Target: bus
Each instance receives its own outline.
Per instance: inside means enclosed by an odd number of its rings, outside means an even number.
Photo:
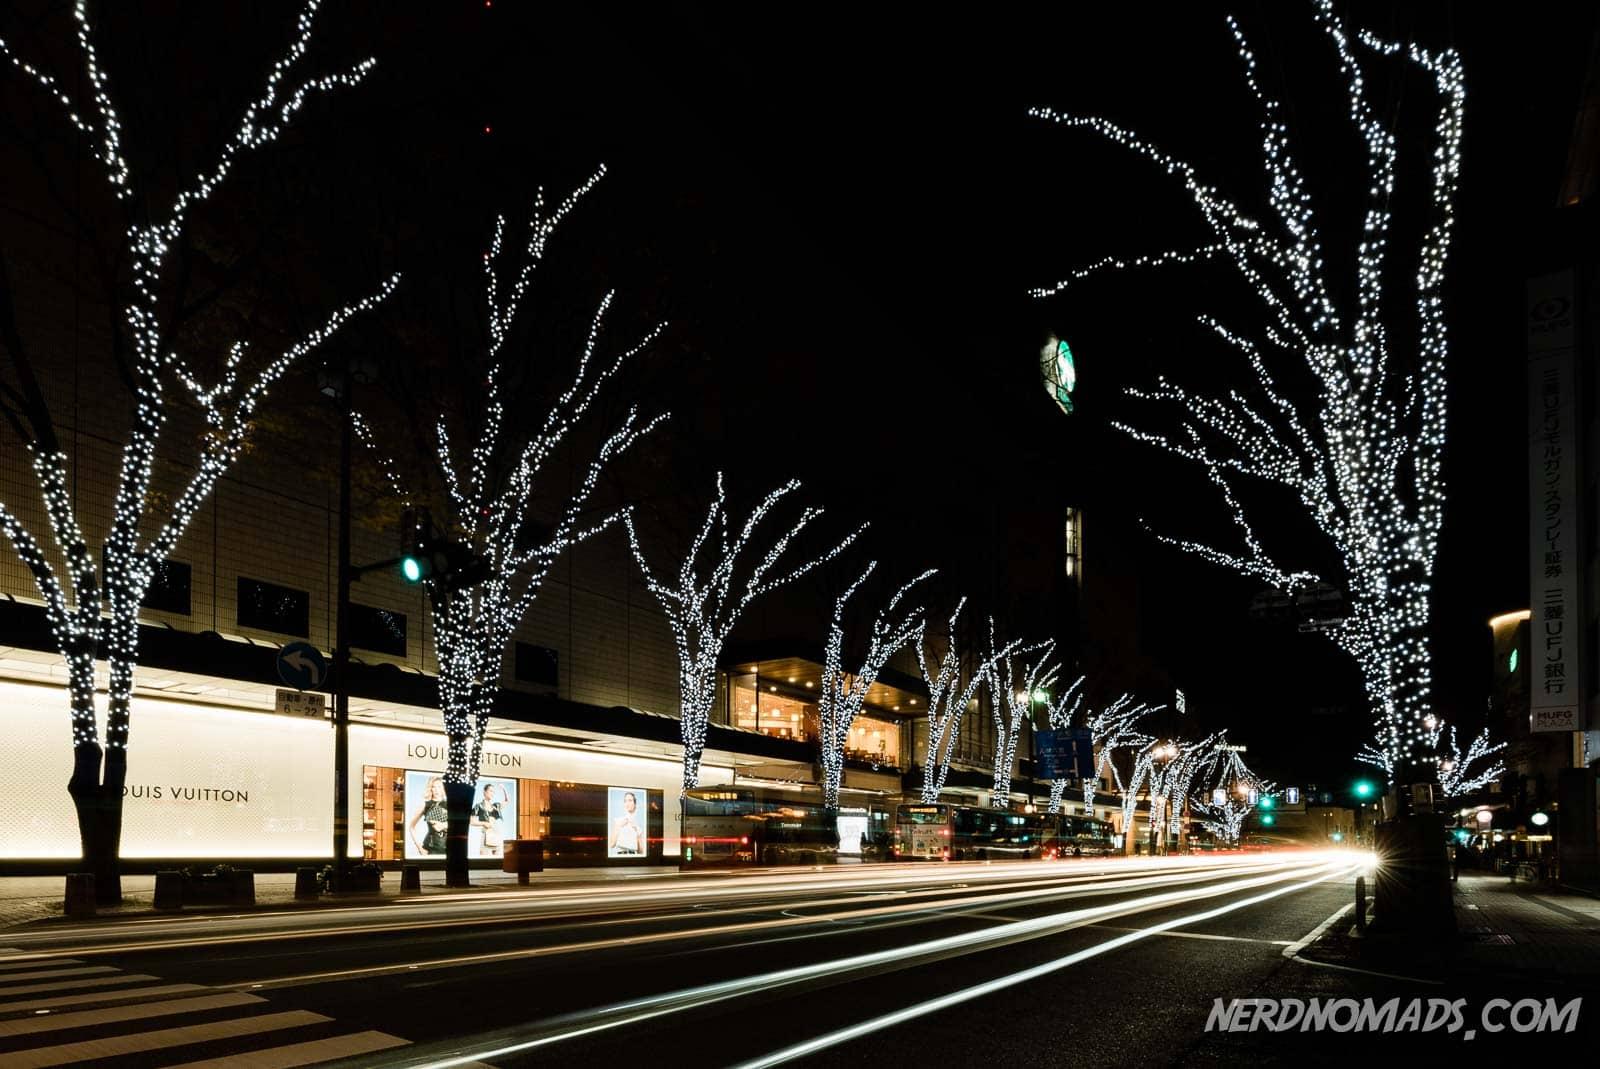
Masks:
[[[746,865],[833,864],[842,856],[868,861],[888,860],[890,844],[889,811],[880,803],[867,802],[829,810],[822,805],[820,794],[797,788],[723,786],[690,789],[684,792],[680,868]]]
[[[899,805],[896,812],[896,833],[893,856],[900,860],[929,859],[938,860],[1028,859],[1045,857],[1055,845],[1059,818],[1048,815],[970,806],[935,803]]]
[[[1110,824],[1092,817],[1028,813],[972,806],[939,804],[903,804],[897,808],[893,855],[896,860],[951,860],[1030,859],[1109,854],[1114,851]]]
[[[1055,856],[1110,855],[1114,850],[1111,824],[1093,817],[1061,815]]]

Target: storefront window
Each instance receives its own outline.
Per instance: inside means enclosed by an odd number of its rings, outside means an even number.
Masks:
[[[901,736],[900,726],[895,722],[863,715],[857,718],[851,728],[846,749],[846,757],[854,760],[900,768]]]
[[[792,698],[774,689],[776,685],[765,681],[755,675],[733,676],[730,681],[731,722],[737,727],[777,737],[808,741],[815,737],[817,712],[815,705],[803,699]]]
[[[660,860],[663,852],[664,811],[662,791],[643,788],[493,776],[483,776],[474,791],[468,834],[468,859],[499,858],[508,839],[541,839],[546,862],[556,865],[597,865],[612,860]],[[440,772],[367,765],[363,767],[363,856],[370,860],[444,860],[447,810]]]

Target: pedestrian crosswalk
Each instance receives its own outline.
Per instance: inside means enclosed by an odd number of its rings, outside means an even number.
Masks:
[[[43,1069],[104,1059],[109,1064],[195,1069],[225,1066],[229,1069],[285,1069],[353,1058],[367,1058],[408,1045],[409,1041],[380,1031],[349,1030],[328,1016],[310,1011],[277,1009],[263,996],[180,982],[62,957],[28,957],[25,952],[0,949],[0,1065],[10,1069]]]

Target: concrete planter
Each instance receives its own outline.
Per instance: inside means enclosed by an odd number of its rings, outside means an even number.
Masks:
[[[180,909],[186,906],[251,906],[255,904],[253,872],[236,870],[220,873],[191,874],[175,871],[157,872],[154,904],[156,909]]]

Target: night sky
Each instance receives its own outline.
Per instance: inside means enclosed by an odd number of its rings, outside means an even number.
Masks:
[[[1137,529],[1138,516],[1171,533],[1226,539],[1228,519],[1202,477],[1118,436],[1106,423],[1129,412],[1120,389],[1163,372],[1191,386],[1244,384],[1249,371],[1192,322],[1206,308],[1250,334],[1256,309],[1222,264],[1104,277],[1043,303],[1026,290],[1107,255],[1132,256],[1195,243],[1202,231],[1182,189],[1111,145],[1027,118],[1030,105],[1108,116],[1191,161],[1247,209],[1263,205],[1256,104],[1245,86],[1223,14],[1234,11],[1259,55],[1262,79],[1280,94],[1333,258],[1354,228],[1362,159],[1346,125],[1333,55],[1300,4],[1043,5],[956,15],[860,6],[598,8],[482,2],[328,5],[312,60],[322,70],[374,53],[381,64],[368,85],[314,106],[268,167],[293,194],[271,208],[250,202],[307,313],[381,268],[469,279],[495,209],[519,216],[539,182],[563,193],[603,160],[611,172],[553,254],[556,292],[586,308],[606,286],[618,288],[619,328],[670,319],[668,336],[634,381],[653,404],[673,411],[673,478],[725,468],[751,494],[795,473],[838,526],[872,520],[872,548],[905,574],[932,563],[975,588],[1000,536],[1059,538],[1046,506],[1087,508],[1086,570],[1096,569],[1095,527],[1137,579],[1140,646],[1188,692],[1199,730],[1229,726],[1260,769],[1281,780],[1339,777],[1367,732],[1355,672],[1319,637],[1277,633],[1246,618],[1255,587],[1160,546]],[[1448,315],[1452,333],[1451,498],[1435,585],[1439,708],[1469,728],[1481,718],[1488,675],[1487,617],[1526,604],[1522,290],[1527,274],[1551,265],[1545,247],[1596,18],[1593,4],[1357,6],[1381,34],[1459,48],[1467,68],[1467,129]],[[182,168],[188,131],[235,113],[288,29],[287,7],[223,13],[191,3],[145,17],[110,13],[105,59],[131,102],[136,77],[157,103],[205,89],[186,113],[149,106],[129,124],[155,133],[163,164]],[[1376,84],[1380,104],[1397,116],[1403,187],[1427,166],[1430,87],[1416,76]],[[1079,358],[1081,411],[1063,418],[1038,384],[1036,354],[1045,328],[1062,331]],[[1260,524],[1287,563],[1319,566],[1326,551],[1293,519]]]

